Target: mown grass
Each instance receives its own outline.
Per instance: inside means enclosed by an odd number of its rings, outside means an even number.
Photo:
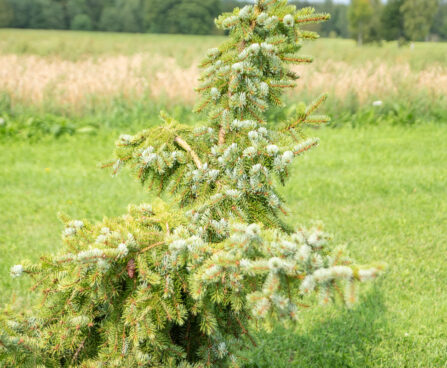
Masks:
[[[353,310],[346,311],[337,306],[303,310],[300,325],[294,330],[277,329],[271,334],[257,334],[258,346],[247,354],[247,368],[281,367],[447,367],[447,293],[446,289],[447,273],[444,263],[447,252],[447,149],[447,125],[426,124],[409,128],[401,126],[372,126],[355,129],[326,129],[308,132],[322,138],[321,146],[297,162],[293,178],[282,191],[290,206],[290,222],[307,224],[312,219],[324,221],[328,231],[334,233],[337,242],[346,243],[351,254],[360,262],[386,261],[389,266],[386,275],[374,285],[363,289],[360,302]],[[29,302],[34,297],[28,292],[29,280],[11,280],[8,275],[9,267],[24,258],[36,259],[43,253],[54,251],[61,246],[60,235],[62,228],[56,217],[57,211],[64,211],[77,218],[98,219],[123,213],[128,203],[140,203],[148,197],[137,183],[124,172],[113,180],[108,172],[95,165],[109,157],[117,133],[103,128],[94,136],[86,135],[64,136],[59,139],[43,139],[34,143],[16,139],[0,142],[0,244],[2,255],[0,262],[0,303],[8,302],[14,294],[22,302]]]

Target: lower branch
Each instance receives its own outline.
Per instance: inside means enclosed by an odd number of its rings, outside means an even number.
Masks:
[[[257,347],[257,345],[255,341],[252,336],[248,333],[247,329],[243,326],[242,322],[236,317],[236,321],[237,321],[242,331],[242,334],[245,334],[249,339],[254,347]]]
[[[181,138],[182,137],[177,136],[174,140],[178,145],[191,155],[192,158],[194,162],[198,169],[200,169],[202,168],[202,164],[199,157],[186,141]]]
[[[148,246],[145,248],[139,251],[140,254],[148,251],[149,250],[161,245],[165,244],[165,242],[163,241],[159,241],[161,242],[155,243],[153,244]]]
[[[223,127],[221,127],[219,131],[218,143],[219,145],[223,145],[225,142],[225,131]]]

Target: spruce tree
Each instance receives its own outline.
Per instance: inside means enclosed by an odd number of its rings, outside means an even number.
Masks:
[[[349,304],[354,302],[356,282],[376,278],[381,267],[355,265],[343,252],[343,248],[330,246],[330,238],[318,224],[309,228],[296,228],[287,222],[286,207],[276,185],[289,178],[292,161],[319,144],[317,138],[305,138],[302,131],[303,126],[325,124],[329,117],[313,114],[326,98],[321,97],[309,106],[299,108],[294,118],[284,122],[266,121],[266,113],[273,105],[281,106],[282,91],[293,87],[298,77],[289,67],[294,64],[309,63],[312,58],[298,54],[303,40],[317,39],[317,34],[301,29],[301,25],[326,20],[329,15],[315,14],[312,8],[297,9],[285,0],[258,0],[253,4],[221,16],[216,21],[217,27],[229,31],[230,36],[222,45],[209,51],[201,65],[203,69],[199,90],[201,97],[196,110],[208,114],[207,124],[198,127],[184,126],[162,112],[163,124],[134,135],[122,135],[116,143],[115,171],[124,166],[131,168],[142,183],[160,196],[151,204],[131,205],[125,215],[95,223],[62,217],[65,227],[62,236],[65,247],[60,254],[43,257],[39,263],[24,262],[11,268],[11,274],[15,277],[25,274],[33,278],[43,300],[29,313],[16,313],[8,309],[2,312],[0,334],[0,362],[3,367],[196,367],[241,367],[239,352],[257,342],[251,331],[260,328],[271,330],[277,322],[290,327],[300,316],[300,310],[314,301],[316,295],[323,303],[337,299]]]

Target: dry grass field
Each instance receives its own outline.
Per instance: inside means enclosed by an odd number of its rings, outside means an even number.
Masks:
[[[222,37],[101,34],[52,31],[31,31],[5,30],[0,32],[0,93],[7,95],[11,103],[42,108],[49,106],[78,113],[90,108],[95,104],[120,99],[130,101],[144,98],[191,105],[196,98],[192,87],[196,85],[199,73],[196,64],[208,48],[222,41]],[[327,91],[333,100],[341,103],[354,98],[360,104],[367,104],[375,100],[412,100],[425,99],[428,104],[442,101],[447,94],[447,44],[417,44],[413,47],[400,48],[393,43],[363,48],[356,47],[352,40],[324,40],[304,45],[303,54],[315,56],[313,66],[304,65],[296,69],[302,77],[290,95],[293,100],[305,99]]]

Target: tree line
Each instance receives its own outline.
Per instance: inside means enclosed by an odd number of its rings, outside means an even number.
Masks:
[[[0,27],[43,29],[66,29],[92,31],[136,32],[209,34],[214,31],[214,18],[218,15],[221,8],[221,0],[0,0]]]
[[[124,32],[155,33],[215,34],[214,19],[221,11],[230,11],[237,6],[242,7],[250,1],[230,0],[0,0],[0,27],[43,29],[62,29]],[[447,40],[447,0],[388,0],[385,4],[380,0],[352,0],[349,5],[335,3],[331,0],[326,0],[322,3],[309,0],[289,1],[301,7],[312,6],[319,11],[331,13],[331,20],[313,27],[324,37],[351,37],[357,40],[359,44],[384,40],[398,40],[402,43],[409,41],[415,41],[431,39]]]
[[[422,41],[431,39],[438,40],[447,40],[447,0],[389,0],[384,4],[379,0],[352,0],[348,10],[348,14],[350,29],[350,33],[357,41],[360,44],[368,42],[374,42],[397,40],[401,43],[412,41]]]

